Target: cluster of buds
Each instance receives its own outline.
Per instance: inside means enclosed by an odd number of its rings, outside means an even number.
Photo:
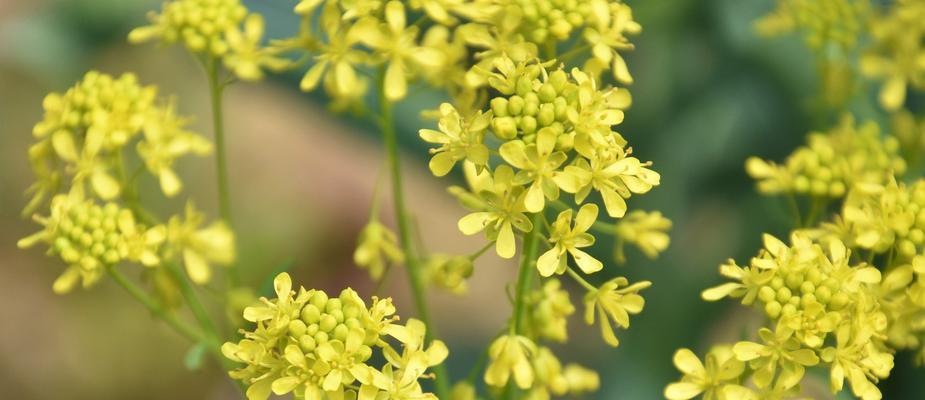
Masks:
[[[758,191],[768,194],[784,193],[805,195],[820,198],[843,198],[852,188],[887,184],[893,175],[902,175],[906,169],[906,163],[899,153],[899,142],[893,137],[881,137],[879,126],[872,121],[856,126],[852,116],[846,113],[837,126],[827,133],[815,132],[808,134],[807,145],[797,149],[780,165],[754,157],[747,159],[746,168],[749,175],[758,181]]]
[[[250,13],[240,0],[177,0],[165,2],[160,13],[152,12],[148,15],[152,25],[140,27],[131,31],[128,38],[131,43],[142,43],[156,39],[165,44],[182,43],[191,53],[204,55],[213,60],[221,60],[239,79],[252,81],[263,79],[263,69],[279,70],[289,65],[288,61],[275,56],[273,51],[260,45],[265,31],[263,17],[255,13]]]
[[[747,341],[737,342],[722,360],[717,353],[713,364],[733,363],[735,374],[723,369],[704,370],[696,367],[696,357],[683,350],[675,357],[676,366],[686,375],[680,382],[666,388],[666,396],[673,400],[691,398],[701,392],[710,391],[722,398],[764,398],[772,394],[776,396],[791,395],[803,378],[806,368],[820,365],[830,370],[830,387],[834,393],[841,392],[846,376],[854,394],[865,399],[878,399],[882,396],[875,382],[888,376],[893,367],[893,356],[884,343],[887,322],[879,295],[880,271],[866,263],[851,261],[851,251],[835,237],[815,242],[803,233],[795,232],[789,245],[769,235],[764,236],[764,249],[743,268],[731,261],[720,267],[721,274],[734,280],[703,292],[704,300],[715,301],[727,296],[742,299],[743,304],[762,308],[770,321],[769,327],[760,328],[759,335],[762,343]],[[752,382],[760,392],[756,393],[744,386],[743,377],[750,370]]]
[[[244,309],[244,318],[255,324],[251,330],[241,330],[245,338],[236,343],[228,342],[222,346],[222,353],[234,362],[244,364],[241,368],[231,372],[231,376],[247,385],[247,399],[267,399],[271,393],[278,395],[293,393],[297,398],[316,399],[324,398],[399,399],[433,398],[432,394],[423,392],[418,379],[429,377],[425,370],[442,362],[448,354],[446,346],[440,341],[425,342],[425,325],[411,318],[404,326],[396,323],[395,309],[390,300],[374,298],[369,308],[354,290],[346,289],[337,297],[331,297],[319,290],[293,289],[290,276],[284,272],[274,279],[276,299],[260,298],[261,304]],[[373,367],[372,363],[382,358],[386,361],[381,367]]]

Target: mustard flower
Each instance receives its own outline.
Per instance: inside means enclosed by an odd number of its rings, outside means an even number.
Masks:
[[[41,231],[18,241],[17,246],[21,248],[31,247],[40,241],[49,244],[49,254],[57,254],[68,266],[64,273],[54,281],[53,288],[54,293],[63,294],[69,292],[79,283],[86,289],[98,281],[109,267],[114,266],[124,260],[140,263],[147,266],[153,266],[159,264],[158,248],[164,241],[164,226],[148,228],[137,224],[131,211],[120,207],[113,202],[100,206],[94,200],[86,199],[79,190],[65,195],[56,195],[51,202],[51,213],[48,217],[35,216],[35,220],[44,227]]]
[[[860,71],[866,76],[884,81],[879,96],[880,105],[889,111],[896,111],[904,105],[908,87],[925,88],[925,47],[922,42],[925,31],[920,21],[925,17],[925,5],[915,1],[907,0],[897,2],[889,8],[889,12],[885,15],[874,18],[871,25],[871,33],[875,42],[873,49],[864,54],[860,60]]]
[[[405,256],[398,244],[396,233],[374,218],[365,226],[360,234],[357,246],[353,255],[354,262],[360,267],[368,270],[372,279],[378,281],[382,276],[389,264],[399,264],[404,262]]]
[[[240,380],[248,386],[246,393],[249,399],[267,399],[271,393],[281,395],[292,393],[298,398],[355,398],[369,400],[380,398],[409,399],[433,398],[432,394],[424,393],[417,381],[423,376],[426,369],[443,361],[447,354],[445,345],[437,340],[424,347],[425,326],[412,318],[404,327],[395,323],[394,308],[389,300],[374,299],[369,309],[353,290],[347,288],[337,297],[329,297],[323,291],[300,289],[294,291],[288,274],[282,273],[273,281],[277,299],[260,298],[261,304],[244,309],[245,318],[255,324],[253,330],[242,330],[244,338],[236,343],[230,341],[222,346],[222,353],[231,360],[244,365],[228,374],[233,378]],[[376,349],[387,360],[381,370],[371,364]],[[394,348],[389,338],[402,345],[401,353]]]
[[[567,192],[576,194],[576,201],[580,203],[589,195],[592,189],[597,190],[602,196],[604,204],[609,216],[619,218],[625,215],[627,208],[625,199],[630,197],[634,193],[639,194],[646,193],[660,183],[660,174],[648,168],[652,164],[640,162],[637,158],[630,156],[631,152],[613,151],[619,146],[611,146],[605,151],[583,145],[580,141],[575,147],[582,153],[586,154],[589,158],[576,160],[572,165],[566,166],[557,180],[561,188]]]
[[[496,253],[503,258],[510,258],[514,256],[516,250],[514,228],[522,232],[530,232],[533,228],[531,221],[526,217],[524,203],[525,193],[522,187],[514,185],[514,172],[510,167],[500,164],[491,175],[487,170],[477,175],[478,182],[474,185],[472,194],[462,195],[470,206],[474,206],[475,212],[468,214],[459,220],[458,227],[463,234],[472,235],[484,230],[489,240],[496,241]]]
[[[878,125],[871,120],[857,126],[851,114],[844,114],[836,126],[827,132],[814,132],[809,134],[806,146],[800,147],[788,156],[784,164],[780,165],[754,157],[747,160],[745,169],[751,177],[757,180],[758,190],[767,194],[788,193],[803,194],[825,198],[841,198],[853,187],[886,184],[893,174],[902,175],[906,169],[906,163],[899,154],[899,142],[893,137],[881,137]]]
[[[583,35],[586,42],[592,46],[593,60],[607,66],[612,70],[614,78],[619,82],[626,84],[631,84],[633,80],[625,61],[619,52],[633,49],[633,45],[629,41],[626,35],[635,35],[641,32],[641,26],[633,20],[631,7],[623,3],[613,3],[601,1],[592,1],[591,4],[593,9],[591,26],[586,29]]]
[[[489,363],[485,371],[484,380],[489,386],[498,387],[504,387],[512,377],[515,384],[522,389],[527,389],[532,386],[535,378],[533,367],[530,362],[532,356],[537,350],[536,345],[527,337],[515,335],[503,335],[494,340],[489,348]]]
[[[685,348],[679,350],[674,354],[673,361],[677,369],[684,374],[681,381],[669,384],[664,391],[665,397],[670,400],[686,400],[702,394],[704,400],[742,399],[746,397],[734,397],[729,394],[738,394],[748,390],[738,384],[740,377],[745,370],[745,365],[735,357],[731,348],[724,346],[718,346],[711,349],[705,357],[705,364],[701,362],[691,350]]]
[[[132,43],[144,43],[155,39],[167,44],[181,42],[191,53],[201,53],[221,60],[239,79],[251,81],[263,78],[262,68],[277,70],[287,67],[288,61],[278,58],[269,49],[261,47],[264,25],[262,17],[258,14],[252,13],[238,0],[175,0],[165,2],[160,13],[152,12],[148,15],[152,25],[136,28],[129,33],[128,40]]]
[[[857,44],[859,36],[864,32],[866,17],[870,12],[870,3],[866,0],[834,0],[825,2],[802,0],[777,0],[775,9],[770,13],[764,16],[755,23],[756,31],[765,36],[775,36],[795,31],[799,31],[810,49],[821,52],[829,45],[835,45],[843,52],[847,52],[854,48]]]
[[[571,302],[569,293],[561,288],[561,282],[556,279],[548,279],[540,289],[527,294],[525,301],[528,306],[529,326],[535,337],[542,338],[561,343],[566,341],[568,337],[567,330],[568,317],[576,311]]]
[[[570,254],[579,268],[588,275],[603,269],[603,264],[589,254],[579,249],[591,246],[594,242],[594,237],[586,232],[597,219],[598,209],[595,204],[585,204],[579,210],[574,219],[574,225],[572,225],[573,210],[569,209],[560,213],[552,226],[550,233],[549,242],[553,244],[552,248],[540,256],[537,261],[537,268],[542,276],[547,277],[555,273],[559,274],[564,273],[568,266],[566,254]]]
[[[407,93],[407,81],[414,68],[426,69],[439,67],[443,61],[443,55],[437,50],[417,45],[416,41],[418,30],[417,26],[406,27],[406,12],[403,4],[398,1],[390,1],[384,5],[384,23],[372,17],[363,18],[354,25],[351,32],[361,42],[375,50],[375,54],[385,59],[388,64],[385,73],[383,89],[386,97],[391,101],[396,101],[405,97]]]
[[[503,159],[511,165],[520,170],[515,178],[515,184],[522,184],[531,183],[524,200],[526,210],[534,213],[543,210],[545,206],[545,199],[556,200],[559,195],[559,188],[553,180],[553,173],[566,161],[567,157],[564,153],[554,151],[556,142],[556,133],[550,129],[543,129],[537,133],[535,143],[527,144],[521,140],[511,140],[500,146],[499,151]]]
[[[765,328],[759,329],[759,335],[765,344],[743,341],[735,344],[733,351],[738,360],[748,362],[750,367],[755,371],[752,377],[755,384],[760,388],[768,387],[776,378],[776,386],[786,389],[793,387],[799,383],[805,372],[805,367],[813,366],[819,363],[819,356],[811,349],[803,348],[793,335],[794,331],[778,323],[775,331]]]
[[[176,106],[174,102],[170,102],[163,110],[151,110],[156,115],[147,120],[144,129],[144,139],[138,143],[137,150],[149,171],[158,178],[163,193],[168,197],[172,197],[179,193],[182,188],[182,182],[173,170],[172,166],[176,159],[190,153],[202,156],[210,154],[212,150],[212,144],[202,137],[183,128],[187,121],[176,116]]]
[[[467,279],[472,275],[474,267],[473,262],[473,258],[469,256],[452,256],[441,254],[435,254],[427,257],[423,263],[425,271],[429,281],[436,286],[446,290],[451,293],[460,295],[465,294],[468,290],[468,286]]]
[[[463,118],[455,108],[450,103],[442,103],[439,108],[440,116],[438,127],[439,131],[428,129],[421,129],[419,133],[421,138],[427,142],[440,145],[441,146],[430,150],[433,156],[429,164],[429,168],[435,176],[445,176],[455,165],[458,161],[467,160],[480,167],[486,166],[489,158],[489,150],[483,143],[486,130],[490,120],[490,114],[479,112],[469,118]]]
[[[33,134],[41,143],[48,141],[50,149],[40,144],[35,145],[30,153],[33,168],[44,176],[50,173],[45,168],[59,169],[63,163],[65,175],[73,177],[76,184],[89,183],[95,194],[104,200],[114,199],[122,190],[120,182],[112,175],[118,161],[117,153],[146,127],[156,109],[157,89],[153,86],[141,86],[134,74],[124,74],[117,78],[91,70],[78,82],[64,93],[51,93],[43,99],[44,117],[33,129]],[[38,192],[48,193],[52,187],[37,188]]]
[[[364,93],[365,87],[363,79],[357,76],[355,66],[366,61],[367,55],[362,51],[353,46],[359,42],[359,38],[352,32],[355,27],[346,26],[342,20],[342,16],[336,4],[332,2],[326,4],[320,17],[322,29],[327,39],[319,48],[317,54],[314,58],[316,62],[305,74],[300,84],[301,91],[313,91],[323,79],[330,95],[337,98],[350,97],[358,97]]]
[[[839,328],[836,337],[836,346],[823,349],[820,355],[823,360],[832,364],[830,372],[830,385],[833,392],[840,392],[847,377],[854,395],[866,400],[879,399],[883,397],[876,385],[877,377],[886,377],[893,365],[893,356],[870,345],[870,336],[874,333],[869,327],[844,325]]]
[[[629,327],[630,323],[629,315],[641,312],[644,306],[645,302],[642,296],[638,292],[652,285],[650,281],[643,281],[628,285],[628,280],[622,276],[606,282],[597,289],[587,293],[584,299],[585,311],[584,320],[589,325],[594,324],[596,314],[600,321],[601,333],[605,342],[615,348],[620,344],[611,325],[611,320],[619,326],[625,329]]]
[[[258,81],[264,77],[263,68],[273,71],[281,71],[290,65],[289,61],[276,56],[270,48],[262,47],[261,43],[264,33],[264,21],[262,16],[258,14],[249,14],[243,22],[243,31],[236,27],[229,29],[225,33],[230,51],[223,59],[225,66],[239,78],[248,81]]]
[[[214,222],[204,228],[200,226],[205,222],[205,216],[194,207],[193,203],[189,202],[186,207],[185,216],[173,216],[167,223],[167,240],[179,254],[191,280],[198,284],[206,284],[211,278],[211,269],[210,264],[215,263],[223,266],[227,266],[234,262],[236,257],[234,234],[224,221]]]
[[[667,248],[670,242],[670,238],[667,232],[671,227],[672,223],[659,212],[633,211],[624,216],[616,225],[616,231],[617,243],[615,247],[615,259],[620,263],[625,263],[624,244],[629,243],[635,245],[650,259],[654,259]]]

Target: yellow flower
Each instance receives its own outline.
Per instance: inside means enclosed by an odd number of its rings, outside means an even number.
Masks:
[[[634,49],[626,36],[641,33],[641,26],[633,20],[631,7],[622,3],[612,3],[601,1],[591,1],[593,11],[592,15],[593,23],[584,32],[584,38],[592,47],[592,53],[594,60],[604,65],[609,65],[616,81],[630,85],[633,81],[625,61],[619,52]]]
[[[249,14],[243,23],[243,31],[235,27],[225,31],[226,40],[230,49],[230,53],[223,58],[225,64],[238,78],[248,81],[257,81],[263,78],[263,67],[277,72],[291,65],[289,61],[275,56],[270,49],[261,47],[261,43],[264,32],[264,19],[258,14]]]
[[[488,127],[491,115],[480,111],[471,117],[464,119],[450,103],[441,103],[440,108],[439,131],[428,129],[421,129],[419,132],[421,139],[441,146],[430,151],[433,156],[429,164],[429,168],[435,176],[445,176],[455,165],[459,160],[467,160],[480,167],[486,166],[489,158],[489,149],[483,144],[485,131]]]
[[[750,176],[758,181],[758,191],[768,194],[787,193],[805,194],[817,197],[842,197],[851,189],[857,187],[867,187],[886,184],[893,174],[902,175],[906,169],[906,163],[899,154],[899,143],[893,136],[882,137],[878,125],[872,120],[857,126],[851,114],[844,114],[837,125],[827,132],[811,132],[807,139],[807,145],[799,148],[789,155],[784,164],[780,165],[754,157],[747,160],[746,170]]]
[[[667,248],[670,242],[670,238],[667,232],[671,227],[672,223],[659,212],[633,211],[626,215],[617,223],[616,228],[617,245],[615,247],[615,257],[618,263],[625,263],[624,243],[630,243],[636,246],[648,257],[654,259]]]
[[[138,143],[137,149],[147,168],[152,174],[158,177],[161,188],[165,195],[169,197],[175,196],[182,188],[182,183],[172,168],[173,163],[177,158],[190,153],[202,156],[207,155],[212,151],[212,144],[197,134],[184,130],[187,120],[179,117],[175,114],[176,107],[175,102],[170,102],[163,110],[152,110],[153,116],[147,120],[144,129],[144,140]]]
[[[730,347],[718,346],[711,349],[706,356],[704,365],[690,349],[679,349],[672,358],[675,365],[684,375],[680,382],[671,383],[665,388],[664,395],[668,400],[686,400],[702,394],[704,399],[724,399],[732,400],[743,398],[728,396],[727,391],[740,391],[746,389],[738,385],[739,378],[745,370],[745,366],[743,362],[736,359]]]
[[[557,342],[564,343],[567,339],[567,318],[574,313],[575,309],[571,302],[568,292],[562,289],[560,281],[556,279],[549,279],[543,284],[542,289],[529,293],[524,301],[528,304],[529,327],[534,332],[534,336]]]
[[[872,50],[863,55],[860,60],[861,73],[872,78],[883,79],[884,83],[879,94],[879,102],[886,110],[895,111],[905,104],[906,93],[909,86],[920,89],[925,88],[925,46],[921,43],[925,32],[921,22],[925,15],[925,6],[917,1],[898,1],[889,8],[889,14],[872,19],[871,30],[875,43]]]
[[[345,289],[337,298],[329,298],[323,291],[301,289],[293,290],[290,275],[282,273],[274,281],[277,299],[261,298],[261,304],[244,309],[244,318],[255,323],[254,329],[242,331],[244,338],[236,343],[229,342],[222,345],[222,353],[231,360],[244,365],[228,374],[247,385],[247,399],[267,399],[271,393],[279,395],[293,393],[296,398],[317,399],[345,399],[371,400],[385,398],[414,400],[434,398],[432,394],[423,392],[417,379],[427,376],[426,370],[446,359],[447,351],[442,342],[436,341],[425,347],[425,326],[419,321],[412,319],[404,326],[395,324],[394,308],[389,300],[374,299],[369,309],[353,290]],[[372,365],[372,360],[385,358],[386,364],[380,368]],[[402,348],[398,350],[390,343],[390,338],[398,341]]]
[[[826,362],[831,363],[830,376],[830,386],[834,394],[842,390],[845,378],[849,381],[854,395],[866,400],[881,399],[882,395],[876,385],[877,377],[886,377],[893,366],[893,355],[880,351],[875,347],[869,345],[873,331],[862,326],[854,327],[846,324],[841,326],[836,335],[837,347],[828,347],[821,352],[821,358]]]
[[[159,226],[148,229],[137,224],[131,211],[121,208],[116,203],[107,203],[101,206],[83,196],[78,190],[66,195],[55,196],[51,202],[51,214],[47,217],[35,216],[35,221],[44,226],[43,230],[18,241],[17,247],[28,248],[42,241],[50,245],[49,254],[58,254],[69,267],[53,284],[54,292],[60,294],[68,293],[80,282],[84,288],[90,287],[100,279],[108,267],[112,267],[124,260],[137,262],[149,267],[159,264],[158,247],[164,240],[164,226]]]
[[[354,262],[360,267],[368,270],[373,280],[378,281],[381,277],[389,264],[399,264],[404,262],[405,258],[404,254],[398,245],[396,234],[377,220],[372,220],[363,229],[359,238],[357,247],[353,253]]]
[[[444,289],[454,294],[462,295],[466,293],[468,289],[467,279],[472,275],[474,266],[472,257],[466,256],[450,256],[442,254],[435,254],[427,257],[423,263],[425,271],[429,281],[436,286]]]
[[[645,303],[644,298],[637,293],[641,290],[651,286],[651,282],[643,281],[627,286],[628,280],[622,276],[606,282],[599,288],[586,294],[584,301],[585,307],[584,321],[589,325],[595,324],[595,313],[600,320],[601,333],[606,343],[614,347],[619,346],[619,341],[615,335],[611,324],[611,320],[619,326],[625,329],[629,327],[630,323],[629,315],[641,312]]]
[[[514,184],[521,184],[532,183],[527,191],[524,201],[526,210],[534,213],[542,211],[545,206],[545,199],[556,200],[559,195],[559,188],[553,180],[553,174],[568,157],[563,153],[554,151],[556,143],[556,133],[550,129],[543,129],[537,133],[535,143],[527,144],[521,140],[511,140],[500,146],[499,151],[502,157],[506,162],[520,170],[514,180]]]
[[[580,249],[594,244],[594,237],[586,232],[597,219],[598,209],[595,204],[584,204],[576,215],[574,226],[572,226],[572,217],[573,211],[569,209],[561,212],[552,226],[549,239],[553,246],[550,250],[541,255],[537,261],[537,268],[542,276],[547,277],[555,273],[564,273],[567,267],[567,259],[566,254],[570,254],[579,268],[585,273],[589,274],[602,270],[603,264],[599,261]]]
[[[168,242],[179,251],[188,275],[193,282],[200,284],[206,284],[211,278],[211,263],[227,266],[234,262],[236,257],[234,234],[224,221],[214,222],[204,228],[200,228],[205,219],[204,215],[195,209],[191,201],[186,206],[186,217],[174,216],[168,221],[167,230]]]
[[[340,13],[336,4],[332,2],[326,4],[320,17],[322,29],[326,36],[327,41],[321,45],[315,58],[316,62],[305,74],[300,84],[301,90],[306,91],[314,90],[324,78],[327,90],[334,97],[358,97],[362,95],[366,87],[362,78],[357,76],[355,65],[365,62],[366,54],[353,46],[358,43],[358,38],[353,32],[353,28],[344,25]]]
[[[602,196],[608,215],[615,218],[619,218],[625,215],[627,208],[625,199],[630,197],[634,193],[639,194],[646,193],[660,183],[660,174],[648,168],[651,163],[642,163],[637,158],[629,156],[630,152],[612,151],[620,147],[611,146],[602,150],[598,147],[585,144],[580,140],[576,145],[576,149],[588,158],[581,158],[565,168],[557,180],[561,188],[567,192],[576,194],[576,201],[580,203],[589,195],[592,189],[597,190]]]
[[[494,174],[490,174],[487,170],[478,174],[478,184],[472,188],[475,195],[466,197],[468,205],[473,206],[476,211],[465,216],[459,220],[458,227],[463,234],[472,235],[486,229],[488,239],[496,241],[496,253],[503,258],[510,258],[514,256],[516,249],[515,243],[514,228],[524,232],[529,232],[533,230],[533,226],[530,220],[525,215],[524,201],[525,193],[522,187],[513,185],[514,173],[510,167],[502,165],[495,169]]]
[[[376,54],[382,56],[388,63],[385,73],[383,88],[386,98],[393,102],[406,97],[408,77],[413,73],[414,68],[426,69],[439,67],[443,61],[443,54],[437,50],[417,45],[416,40],[418,30],[417,26],[406,27],[406,10],[400,1],[390,1],[385,5],[384,16],[384,24],[372,17],[363,18],[355,24],[351,32],[364,44],[374,49]]]
[[[794,331],[779,323],[775,331],[763,327],[758,333],[764,344],[744,341],[736,343],[733,350],[737,359],[741,361],[749,362],[749,366],[754,370],[753,381],[760,388],[768,387],[776,377],[775,386],[785,389],[793,387],[799,383],[805,372],[805,367],[817,365],[820,359],[812,349],[803,348],[793,335]]]
[[[530,361],[531,357],[537,350],[535,344],[529,339],[523,336],[513,335],[503,335],[493,341],[489,349],[489,364],[485,371],[484,378],[486,384],[495,387],[505,387],[512,375],[515,384],[522,389],[527,389],[531,387],[535,379],[533,368]]]

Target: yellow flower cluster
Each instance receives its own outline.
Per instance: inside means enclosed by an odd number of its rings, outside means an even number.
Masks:
[[[657,211],[653,212],[634,210],[626,215],[616,224],[615,231],[617,240],[614,250],[614,258],[619,263],[626,262],[625,251],[625,244],[629,243],[635,246],[651,259],[656,258],[661,252],[665,251],[670,243],[670,237],[667,232],[672,227],[672,222]]]
[[[569,364],[564,367],[550,349],[537,345],[525,336],[503,335],[492,342],[489,351],[491,362],[485,372],[485,382],[492,387],[504,387],[510,381],[519,388],[528,390],[524,398],[535,400],[548,399],[552,396],[574,396],[597,390],[599,386],[599,378],[597,373],[575,364]]]
[[[540,46],[547,49],[577,37],[576,49],[590,51],[592,56],[585,64],[585,70],[596,77],[609,68],[618,82],[631,83],[632,78],[621,54],[634,48],[627,37],[641,32],[641,26],[633,20],[630,7],[617,1],[595,0],[585,2],[542,0],[489,1],[481,0],[416,0],[405,3],[398,1],[361,1],[343,2],[319,0],[302,0],[294,9],[303,19],[300,31],[295,37],[274,43],[279,51],[307,52],[315,61],[300,85],[304,91],[313,90],[323,84],[327,93],[342,103],[350,103],[365,93],[369,85],[358,69],[381,66],[385,71],[383,86],[387,100],[396,101],[407,96],[408,82],[420,78],[436,87],[446,89],[465,114],[485,96],[486,70],[493,70],[496,59],[509,57],[516,62],[527,61],[538,56]],[[412,24],[407,21],[410,16],[419,16]]]
[[[768,194],[784,193],[805,195],[820,198],[842,198],[854,187],[884,185],[894,175],[902,175],[906,169],[906,163],[899,153],[899,143],[893,136],[881,137],[880,130],[875,122],[869,121],[857,126],[852,116],[846,113],[837,125],[828,132],[813,132],[809,134],[806,145],[797,149],[780,165],[753,156],[746,161],[746,170],[750,176],[758,181],[758,191]]]
[[[286,67],[290,62],[276,57],[273,51],[261,45],[264,32],[264,22],[261,15],[249,12],[240,0],[175,0],[164,3],[160,13],[150,12],[149,17],[151,25],[136,28],[129,33],[128,40],[132,43],[141,43],[156,40],[166,44],[182,43],[193,54],[202,54],[213,60],[221,60],[239,79],[252,81],[263,79],[263,69],[279,70]]]
[[[28,248],[41,241],[49,244],[49,253],[58,255],[69,266],[53,285],[54,292],[60,294],[69,292],[80,282],[85,289],[97,282],[108,268],[127,260],[153,266],[159,264],[158,247],[166,240],[166,232],[163,226],[157,226],[149,229],[137,223],[131,211],[111,202],[101,206],[94,200],[84,198],[79,190],[66,195],[57,195],[52,199],[50,216],[45,217],[35,216],[36,221],[43,226],[43,230],[17,242],[20,248]]]
[[[210,277],[208,263],[230,264],[235,257],[233,233],[221,222],[200,230],[204,218],[189,206],[186,219],[175,217],[166,224],[160,224],[135,206],[137,175],[145,170],[158,179],[163,193],[168,197],[177,196],[183,185],[172,168],[176,160],[186,154],[207,155],[212,151],[211,143],[197,134],[184,129],[188,119],[177,116],[175,102],[158,99],[156,86],[141,86],[133,73],[116,78],[92,70],[64,93],[50,93],[43,101],[45,116],[32,130],[37,142],[30,147],[29,157],[38,181],[30,189],[34,196],[23,212],[28,215],[45,206],[51,196],[51,216],[35,218],[46,229],[39,234],[20,241],[20,247],[27,247],[40,240],[50,243],[52,253],[58,253],[70,267],[55,284],[55,292],[68,292],[80,276],[85,287],[93,283],[110,267],[122,261],[130,261],[153,267],[178,259],[180,254],[193,281],[204,284]],[[126,166],[134,161],[139,165],[131,177],[126,172]],[[138,159],[131,158],[133,145]],[[104,205],[98,205],[95,199],[103,201]],[[143,220],[145,226],[136,223]]]
[[[689,350],[679,350],[674,363],[685,375],[680,382],[667,386],[665,394],[669,399],[689,399],[703,392],[711,392],[720,399],[737,399],[753,390],[742,385],[747,371],[754,386],[769,393],[751,393],[750,398],[779,397],[794,389],[802,380],[807,367],[819,365],[829,369],[831,390],[835,393],[841,391],[846,377],[854,394],[866,400],[883,397],[875,384],[879,379],[886,378],[893,367],[893,356],[884,341],[888,320],[882,309],[879,293],[880,271],[866,263],[853,261],[850,252],[841,241],[832,238],[816,243],[802,232],[795,232],[789,245],[769,235],[764,235],[764,249],[743,268],[731,260],[719,268],[721,274],[734,280],[703,292],[703,298],[711,302],[727,296],[742,299],[742,304],[759,306],[771,322],[770,327],[761,328],[759,332],[761,343],[743,341],[735,344],[730,350],[718,350],[706,358],[713,367],[705,370]]]
[[[369,308],[353,289],[346,289],[337,297],[330,297],[320,290],[293,289],[290,275],[283,273],[274,279],[275,299],[260,298],[261,303],[244,309],[244,318],[255,324],[253,329],[241,331],[245,338],[236,343],[228,342],[222,346],[222,353],[233,361],[244,365],[229,374],[247,385],[247,399],[267,399],[271,393],[278,395],[293,393],[297,398],[314,399],[354,399],[362,400],[393,399],[398,400],[437,399],[434,395],[423,391],[418,380],[431,376],[425,370],[442,362],[448,354],[446,346],[440,341],[425,342],[425,325],[412,318],[404,326],[396,323],[395,309],[390,300],[374,298]],[[369,365],[381,358],[385,359],[381,368]]]
[[[808,46],[815,51],[825,52],[827,46],[835,45],[843,51],[848,51],[857,46],[859,36],[863,31],[870,8],[869,0],[778,0],[774,11],[756,21],[756,27],[759,33],[768,36],[774,36],[795,31],[801,31]]]
[[[880,104],[889,111],[896,111],[904,105],[908,88],[925,89],[925,45],[922,40],[925,36],[925,3],[918,0],[899,0],[894,2],[884,14],[875,16],[871,23],[870,32],[875,44],[860,58],[860,70],[865,76],[884,81],[879,96]]]

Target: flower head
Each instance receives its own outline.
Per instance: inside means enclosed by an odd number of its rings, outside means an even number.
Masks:
[[[606,282],[597,289],[586,294],[584,301],[585,305],[585,322],[589,325],[595,324],[595,315],[599,321],[602,336],[607,344],[616,347],[620,344],[614,332],[611,321],[620,327],[625,329],[629,327],[630,323],[629,315],[641,312],[644,306],[645,302],[642,296],[638,294],[639,291],[652,285],[650,281],[643,281],[628,285],[628,280],[622,276]]]
[[[580,248],[591,246],[594,242],[594,237],[586,232],[597,219],[598,209],[595,204],[584,204],[578,212],[572,225],[573,210],[569,209],[561,212],[552,227],[549,240],[553,247],[538,258],[537,267],[542,276],[547,277],[555,273],[564,273],[567,266],[567,254],[571,255],[577,265],[583,272],[588,274],[596,272],[603,268],[603,264]]]

